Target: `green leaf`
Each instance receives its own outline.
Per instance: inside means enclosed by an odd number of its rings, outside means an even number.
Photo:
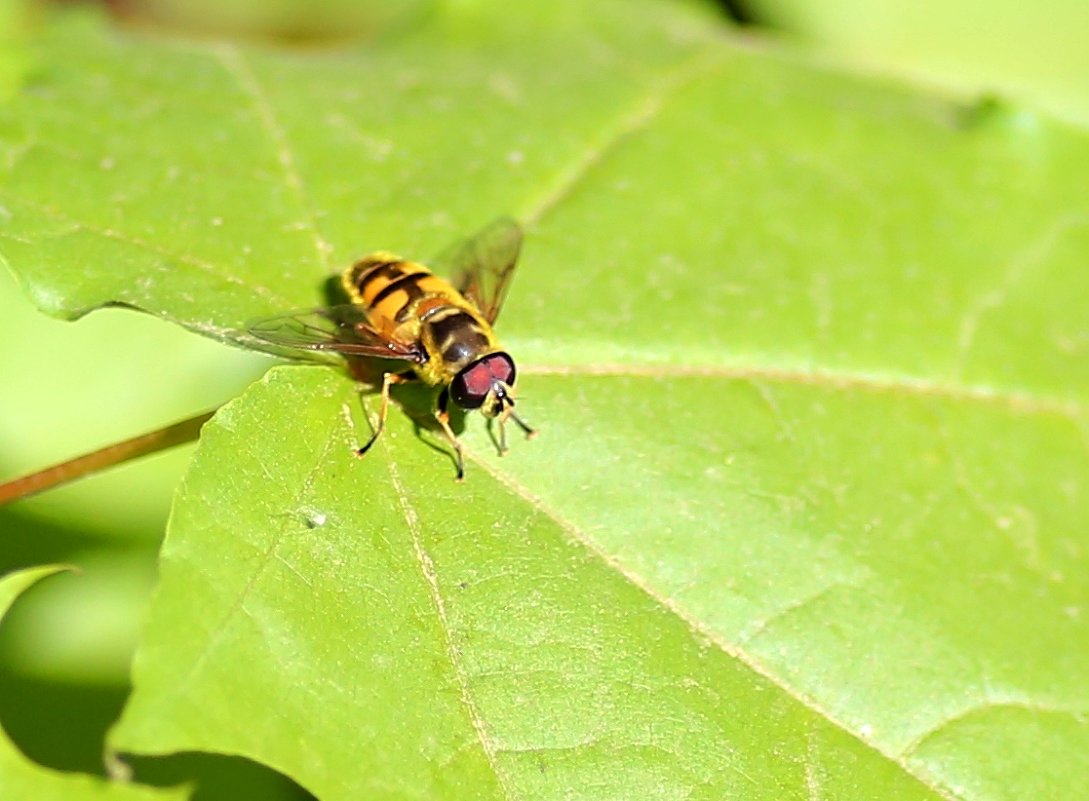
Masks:
[[[379,0],[318,0],[314,2],[300,3],[295,0],[138,0],[126,8],[126,14],[175,28],[212,33],[265,37],[296,42],[326,39],[343,39],[356,36],[374,36],[385,30],[404,26],[428,12],[434,4],[434,0],[404,0],[393,4]]]
[[[184,799],[190,796],[184,789],[165,790],[106,781],[97,777],[61,772],[47,769],[29,762],[17,749],[4,734],[0,731],[0,787],[5,798],[20,799],[75,801],[151,801],[157,799]],[[0,578],[0,618],[4,615],[21,593],[40,580],[64,568],[42,567],[8,574]]]
[[[896,764],[794,696],[744,653],[632,572],[574,526],[481,463],[464,485],[451,481],[451,466],[416,439],[404,418],[393,420],[375,458],[357,459],[352,409],[359,394],[351,381],[326,368],[281,368],[222,411],[210,425],[179,495],[162,556],[162,582],[135,669],[137,690],[111,740],[119,749],[146,752],[205,749],[257,756],[295,778],[320,798],[400,797],[457,798],[562,797],[566,788],[586,787],[595,798],[680,797],[718,797],[737,790],[752,798],[786,798],[815,782],[832,796],[926,798],[934,796]],[[551,447],[538,457],[563,463],[563,422],[547,418]],[[548,406],[562,402],[534,383]],[[292,420],[314,420],[301,435]],[[238,726],[238,715],[261,724]]]
[[[854,60],[885,71],[917,76],[930,83],[987,90],[996,89],[1083,124],[1089,121],[1089,52],[1082,45],[1082,36],[1089,22],[1089,6],[1064,0],[1048,0],[1028,6],[1013,0],[996,0],[983,7],[966,4],[949,5],[933,0],[908,4],[873,4],[858,0],[758,0],[745,6],[750,15],[796,35],[829,57]]]
[[[89,21],[61,22],[41,44],[46,71],[10,110],[4,255],[43,308],[67,315],[119,300],[231,342],[246,318],[321,302],[328,274],[370,248],[425,257],[504,212],[531,222],[526,251],[499,329],[520,364],[520,409],[542,434],[497,460],[477,416],[466,420],[467,482],[396,409],[378,447],[361,461],[350,450],[365,435],[353,385],[334,368],[281,368],[222,411],[208,429],[175,504],[128,708],[111,738],[115,748],[148,754],[193,749],[243,754],[282,770],[324,799],[378,796],[665,798],[1074,798],[1089,795],[1089,580],[1086,327],[1089,137],[1001,102],[962,104],[829,72],[732,39],[694,5],[648,3],[449,8],[378,45],[321,52],[279,52],[106,33]]]
[[[325,277],[360,253],[382,247],[431,254],[505,210],[529,217],[563,191],[590,144],[614,138],[618,112],[645,113],[647,86],[666,82],[700,55],[692,42],[711,38],[704,16],[676,12],[660,24],[624,22],[630,9],[613,4],[595,13],[601,26],[616,22],[617,33],[601,41],[581,34],[581,13],[494,14],[485,10],[437,13],[429,24],[375,48],[280,54],[222,44],[138,39],[102,30],[94,17],[66,17],[41,44],[42,67],[4,123],[6,178],[0,199],[11,222],[3,253],[41,309],[69,318],[106,303],[129,304],[222,339],[237,340],[248,318],[323,301]],[[528,48],[511,40],[511,33],[539,24],[541,33]],[[559,44],[568,49],[564,62],[544,72],[538,68]]]

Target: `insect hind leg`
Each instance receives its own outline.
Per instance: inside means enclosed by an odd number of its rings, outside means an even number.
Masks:
[[[388,412],[391,386],[396,383],[403,383],[406,379],[400,374],[388,372],[384,374],[381,392],[381,398],[378,423],[371,436],[366,443],[355,450],[356,456],[363,456],[377,440],[384,428]]]

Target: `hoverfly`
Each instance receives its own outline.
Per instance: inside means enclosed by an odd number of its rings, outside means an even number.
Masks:
[[[486,417],[499,420],[499,453],[507,451],[504,425],[509,417],[531,438],[536,432],[513,412],[516,368],[512,357],[500,347],[492,328],[503,303],[521,246],[522,232],[516,221],[504,218],[491,224],[446,256],[456,277],[448,282],[423,265],[384,251],[374,252],[345,269],[339,282],[350,303],[275,316],[251,322],[249,332],[260,339],[289,348],[333,351],[349,357],[392,363],[382,366],[383,376],[379,420],[369,440],[356,452],[363,456],[385,428],[391,385],[415,379],[440,389],[432,413],[455,453],[458,481],[464,477],[464,460],[461,445],[450,426],[448,408],[450,401],[465,410],[479,409]]]

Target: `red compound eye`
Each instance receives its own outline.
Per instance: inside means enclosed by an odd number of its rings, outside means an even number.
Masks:
[[[484,357],[465,367],[455,376],[450,386],[450,397],[460,407],[466,409],[475,409],[480,407],[496,382],[502,382],[510,386],[513,382],[515,371],[514,364],[509,355],[503,352],[497,352]]]
[[[485,358],[482,362],[487,366],[493,378],[510,386],[514,384],[515,369],[514,364],[510,357],[505,353],[497,353]]]

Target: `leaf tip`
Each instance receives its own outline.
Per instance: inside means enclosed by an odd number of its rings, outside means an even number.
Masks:
[[[1007,99],[993,92],[986,92],[972,100],[957,106],[954,115],[954,123],[960,130],[1015,130],[1022,131],[1037,127],[1039,120],[1038,115],[1030,109],[1014,104]]]

